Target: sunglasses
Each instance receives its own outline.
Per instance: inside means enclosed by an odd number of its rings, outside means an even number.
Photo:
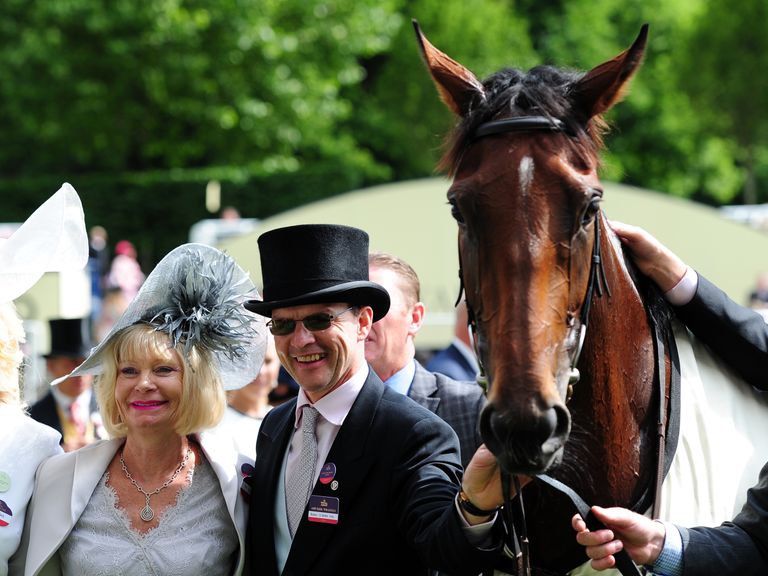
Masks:
[[[334,320],[348,311],[358,308],[356,305],[336,313],[317,313],[309,315],[301,319],[280,319],[274,318],[267,322],[267,325],[273,335],[278,336],[285,336],[293,333],[297,323],[302,323],[306,329],[312,332],[325,330],[329,328]]]

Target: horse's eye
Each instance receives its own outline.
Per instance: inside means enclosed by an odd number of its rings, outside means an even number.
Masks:
[[[582,216],[581,225],[584,226],[588,225],[595,217],[599,209],[599,206],[602,199],[600,196],[592,197],[586,207]]]
[[[454,219],[459,223],[463,224],[464,220],[462,215],[456,203],[455,199],[452,198],[448,200],[451,207],[451,214]]]

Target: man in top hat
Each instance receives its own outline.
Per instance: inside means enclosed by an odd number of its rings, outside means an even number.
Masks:
[[[246,574],[335,574],[352,571],[351,563],[369,559],[358,571],[368,574],[426,575],[430,567],[458,574],[476,574],[491,566],[500,546],[496,510],[503,500],[494,457],[481,446],[467,470],[462,484],[458,441],[452,429],[435,414],[384,385],[365,361],[365,341],[373,323],[386,315],[390,300],[385,288],[368,280],[368,235],[360,229],[331,225],[301,225],[269,231],[258,238],[263,280],[263,300],[249,300],[245,305],[249,310],[271,318],[268,324],[275,338],[278,357],[300,386],[298,396],[268,412],[259,431],[255,468],[246,480],[251,494],[248,533],[246,537]]]
[[[30,408],[30,416],[36,420],[49,426],[60,432],[62,436],[62,445],[65,451],[75,450],[104,436],[104,432],[94,396],[91,389],[92,376],[86,375],[68,378],[52,387],[48,393]],[[88,344],[88,319],[53,319],[49,321],[51,348],[49,353],[45,355],[47,372],[53,381],[68,374],[83,362],[87,356],[90,348]]]

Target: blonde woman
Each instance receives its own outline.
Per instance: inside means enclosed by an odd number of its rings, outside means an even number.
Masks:
[[[247,460],[230,441],[203,432],[217,424],[226,406],[225,388],[244,386],[262,362],[266,333],[264,325],[241,311],[240,302],[254,289],[247,276],[230,258],[211,247],[191,244],[176,249],[158,264],[118,323],[73,375],[85,373],[97,374],[95,388],[104,424],[112,438],[51,459],[41,467],[30,509],[30,519],[19,551],[24,557],[24,574],[122,574],[232,575],[242,572],[246,504],[240,494],[240,468]]]

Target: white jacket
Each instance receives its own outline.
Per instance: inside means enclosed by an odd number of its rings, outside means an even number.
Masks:
[[[62,576],[58,551],[80,517],[100,480],[124,439],[115,439],[97,442],[75,451],[51,458],[40,467],[37,478],[20,547],[9,566],[11,576]],[[235,574],[241,574],[244,560],[244,538],[247,516],[246,503],[240,495],[241,476],[239,467],[249,460],[237,452],[233,444],[221,436],[204,433],[196,436],[219,481],[228,512],[236,528],[239,542],[238,564]]]
[[[22,413],[19,407],[8,405],[0,405],[0,499],[4,503],[0,508],[0,576],[6,576],[8,569],[8,561],[19,545],[25,521],[25,514],[33,489],[37,469],[44,460],[63,451],[60,446],[60,434],[53,429],[33,420]]]

